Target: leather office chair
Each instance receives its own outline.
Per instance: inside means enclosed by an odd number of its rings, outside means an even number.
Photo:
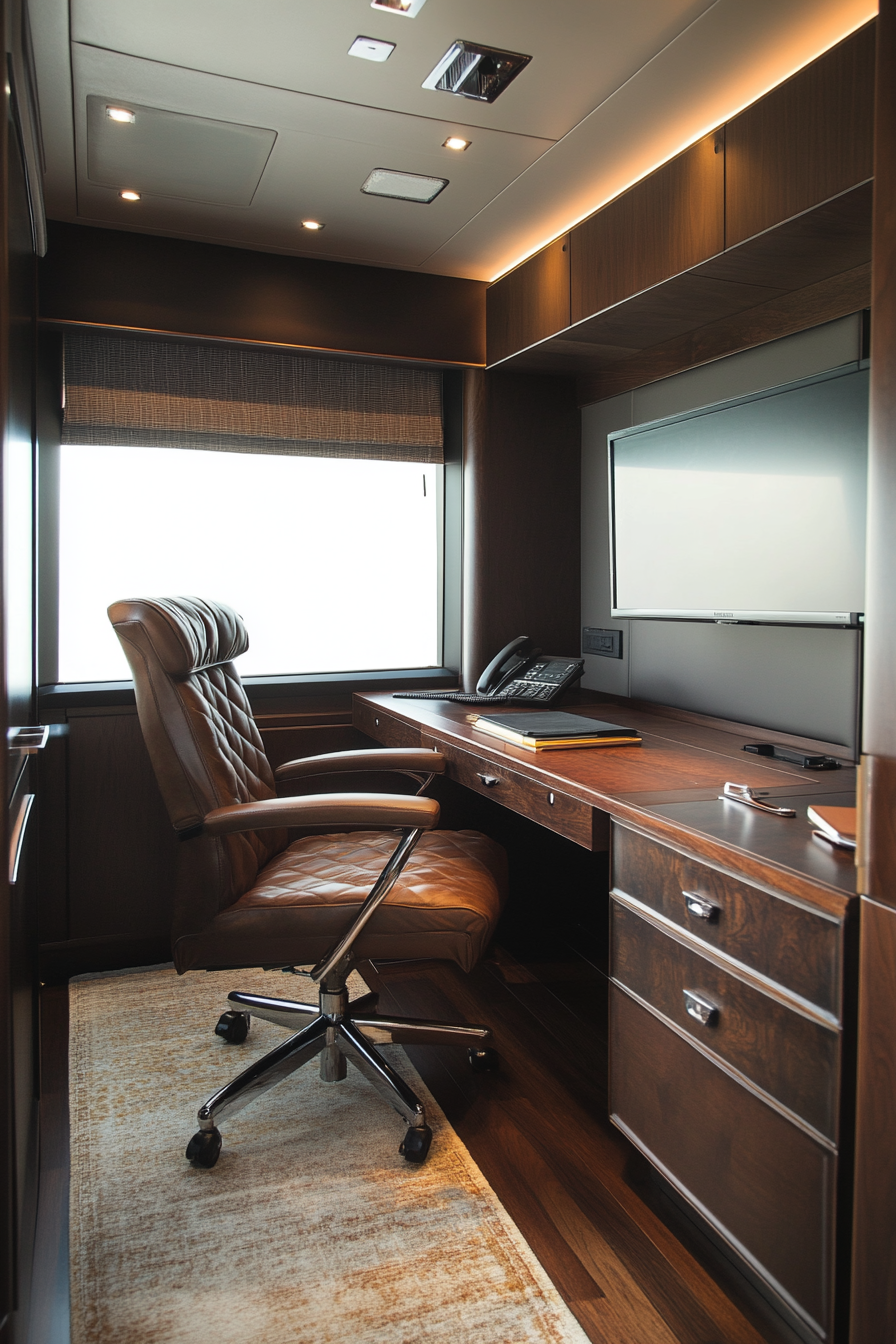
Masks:
[[[411,1162],[424,1162],[432,1138],[422,1103],[374,1046],[384,1042],[459,1042],[468,1046],[473,1067],[493,1067],[488,1028],[379,1016],[374,993],[349,1003],[345,981],[358,960],[444,958],[471,970],[491,938],[506,890],[506,858],[501,847],[478,833],[437,831],[439,803],[420,796],[357,792],[278,797],[275,785],[353,771],[401,771],[424,787],[446,766],[440,753],[423,749],[376,749],[335,753],[289,762],[272,771],[233,660],[249,647],[245,626],[229,607],[191,598],[116,602],[108,612],[132,669],[139,719],[154,770],[181,847],[172,944],[177,971],[245,966],[281,967],[315,963],[310,975],[320,991],[318,1005],[233,991],[215,1031],[231,1043],[246,1040],[251,1014],[285,1027],[294,1034],[206,1100],[186,1155],[196,1167],[213,1167],[222,1148],[218,1125],[319,1054],[321,1079],[339,1082],[351,1061],[409,1126],[399,1151]],[[346,828],[337,834],[311,834],[290,843],[286,828]]]

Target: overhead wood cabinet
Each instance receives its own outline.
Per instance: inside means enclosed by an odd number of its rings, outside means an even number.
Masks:
[[[572,230],[570,237],[571,317],[573,324],[699,264],[724,249],[724,135],[721,131],[705,137]]]
[[[519,372],[574,373],[580,378],[579,401],[583,404],[868,306],[875,26],[872,22],[571,230],[566,254],[562,238],[490,287],[487,296],[487,364],[506,361]]]
[[[730,247],[838,195],[872,177],[875,28],[871,23],[732,119],[726,127],[726,247]]]

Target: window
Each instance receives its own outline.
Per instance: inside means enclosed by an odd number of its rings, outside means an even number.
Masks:
[[[246,391],[246,367],[240,352],[211,350],[214,357],[240,361],[226,414],[239,430],[232,442],[222,430],[220,401],[213,402],[214,424],[198,419],[195,395],[184,413],[184,382],[196,371],[171,352],[201,349],[90,335],[74,355],[66,338],[66,417],[59,463],[58,680],[63,683],[128,679],[129,669],[105,614],[110,602],[123,598],[195,594],[228,603],[242,614],[251,642],[239,665],[243,675],[273,675],[438,666],[441,660],[443,484],[440,444],[394,445],[363,438],[373,432],[382,440],[390,431],[380,384],[375,385],[373,416],[342,405],[324,424],[320,412],[327,377],[335,369],[343,402],[348,394],[338,361],[311,360],[316,403],[311,443],[245,433],[275,414],[283,428],[282,382],[264,389],[267,402],[257,417]],[[143,425],[134,423],[132,389],[102,384],[145,380],[145,350],[149,346],[157,388],[159,364],[182,380],[174,395],[177,424],[152,422],[166,393],[138,388]],[[277,361],[288,360],[290,374],[301,356],[252,356],[276,382]],[[393,379],[388,394],[406,408],[408,384]],[[432,422],[432,374],[426,371],[423,402]],[[411,433],[433,439],[433,425],[415,423]],[[347,439],[322,438],[323,433],[342,432]]]

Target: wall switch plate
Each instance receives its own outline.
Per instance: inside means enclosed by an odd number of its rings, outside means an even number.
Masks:
[[[620,659],[623,655],[622,648],[622,631],[615,629],[601,629],[584,627],[582,641],[582,653]]]

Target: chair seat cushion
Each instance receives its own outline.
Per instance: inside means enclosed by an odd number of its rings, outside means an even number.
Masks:
[[[305,836],[266,864],[251,888],[201,932],[177,939],[175,958],[179,971],[195,967],[314,962],[324,955],[349,926],[398,842],[398,836],[384,831]],[[391,892],[358,939],[355,948],[358,957],[400,959],[436,958],[453,960],[469,971],[489,943],[507,891],[506,854],[496,843],[475,831],[432,831],[424,834]]]

